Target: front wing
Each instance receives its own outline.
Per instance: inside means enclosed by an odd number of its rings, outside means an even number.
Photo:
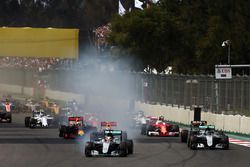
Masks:
[[[154,136],[169,137],[178,137],[179,136],[179,132],[166,132],[164,133],[156,131],[148,131],[147,135],[148,133],[148,136]]]

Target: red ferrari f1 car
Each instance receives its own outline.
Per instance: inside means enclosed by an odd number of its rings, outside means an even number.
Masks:
[[[158,120],[152,119],[150,119],[147,123],[143,125],[141,129],[141,133],[142,135],[153,136],[169,136],[178,137],[179,135],[179,126],[174,124],[172,124],[164,119],[164,117],[160,116]]]

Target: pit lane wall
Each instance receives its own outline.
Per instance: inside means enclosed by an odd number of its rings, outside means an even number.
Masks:
[[[202,112],[201,115],[201,119],[204,120],[208,121],[208,124],[214,124],[216,128],[221,130],[230,132],[246,134],[250,134],[250,117],[248,117],[237,115],[231,115],[217,114],[206,112]],[[138,102],[136,102],[135,105],[135,111],[140,111],[138,110],[144,111],[146,115],[156,116],[157,117],[161,115],[162,115],[168,120],[176,122],[183,124],[189,125],[191,121],[192,121],[194,116],[194,112],[192,110],[162,105],[155,105]]]

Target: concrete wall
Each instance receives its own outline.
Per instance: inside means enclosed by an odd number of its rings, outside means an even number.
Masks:
[[[29,87],[24,87],[23,90],[23,94],[30,96],[33,96],[33,88]]]
[[[250,134],[250,117],[248,117],[237,115],[227,115],[210,113],[206,112],[202,112],[201,119],[203,120],[207,120],[209,124],[213,124],[219,129],[232,132],[244,133],[245,134]],[[108,99],[104,97],[89,97],[87,98],[82,95],[72,93],[68,92],[63,92],[50,90],[46,90],[45,96],[47,96],[50,98],[60,100],[70,100],[74,99],[82,103],[88,103],[89,107],[94,106],[98,103],[98,108],[102,108],[106,107],[111,108],[114,110],[123,108],[124,110],[128,109],[129,103],[127,100],[112,99]],[[179,108],[175,107],[160,105],[154,105],[137,102],[135,104],[135,109],[136,111],[140,110],[144,111],[148,115],[157,116],[163,115],[166,119],[180,123],[186,124],[190,124],[190,122],[193,118],[194,112],[188,109]],[[16,94],[20,94],[24,93],[25,95],[32,96],[33,94],[33,88],[29,87],[23,87],[16,85],[0,84],[0,92],[5,93]]]
[[[0,84],[0,92],[5,93],[21,93],[22,91],[22,87],[17,85],[12,85],[4,84]]]
[[[50,97],[48,98],[55,99],[65,101],[73,100],[73,99],[77,101],[77,102],[84,103],[85,99],[84,101],[84,96],[81,95],[68,92],[64,92],[49,90],[47,89],[45,93],[45,96]]]
[[[248,117],[237,115],[229,115],[217,114],[206,112],[202,112],[201,115],[201,119],[204,120],[208,121],[208,124],[212,124],[216,126],[216,128],[222,130],[226,131],[239,133],[250,134],[250,117]],[[145,114],[158,117],[158,116],[162,115],[167,119],[171,121],[172,121],[185,124],[190,124],[190,121],[194,119],[193,118],[194,112],[188,109],[179,108],[175,107],[160,105],[155,105],[147,104],[139,102],[136,102],[135,106],[135,110],[137,111],[141,110],[145,112]]]

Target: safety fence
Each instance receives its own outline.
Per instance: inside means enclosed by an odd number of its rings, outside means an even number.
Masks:
[[[205,111],[216,113],[233,114],[250,115],[250,76],[234,76],[233,79],[227,80],[217,80],[212,76],[198,75],[200,76],[190,75],[147,75],[143,74],[141,79],[142,89],[142,93],[141,100],[148,103],[156,103],[175,106],[187,108],[191,108],[191,109],[195,106],[201,107]]]
[[[154,104],[162,104],[168,106],[172,106],[191,109],[196,106],[201,107],[203,111],[207,112],[229,114],[237,114],[249,116],[250,114],[250,76],[233,76],[233,78],[229,80],[216,80],[214,76],[196,75],[159,75],[139,73],[115,72],[80,71],[74,71],[70,70],[62,71],[53,70],[40,73],[40,72],[16,69],[0,69],[1,83],[13,85],[21,85],[24,87],[22,91],[24,91],[25,87],[30,87],[34,88],[29,92],[35,96],[44,96],[46,88],[48,90],[60,91],[84,94],[86,97],[91,96],[99,96],[134,100]]]

